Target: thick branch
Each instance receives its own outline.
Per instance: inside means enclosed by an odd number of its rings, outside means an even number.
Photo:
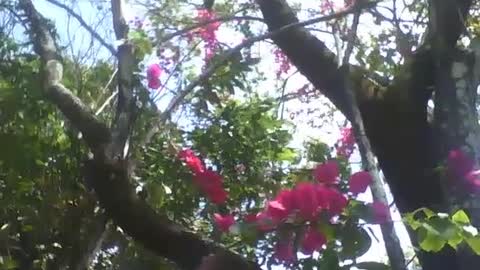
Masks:
[[[335,54],[328,49],[325,44],[310,33],[303,27],[295,27],[283,31],[272,38],[276,45],[279,46],[301,73],[318,89],[326,96],[345,114],[348,112],[348,106],[345,101],[344,73],[339,70]],[[290,24],[296,24],[298,20],[296,16],[285,0],[257,0],[265,20],[270,30],[274,31]],[[374,5],[378,2],[374,1],[351,7],[344,11],[348,14]],[[359,96],[363,93],[355,93]]]
[[[128,40],[128,33],[129,29],[126,20],[123,15],[125,11],[124,1],[118,0],[111,0],[111,4],[113,20],[113,25],[117,40],[122,40],[123,44],[118,47],[117,57],[118,61],[118,98],[116,115],[112,127],[112,132],[113,142],[110,155],[121,158],[124,158],[124,149],[132,128],[134,120],[135,102],[133,91],[133,71],[136,64],[134,54],[134,47]]]
[[[45,19],[40,16],[36,11],[31,1],[25,0],[21,0],[20,5],[28,19],[30,23],[30,32],[36,53],[41,57],[43,65],[42,66],[44,90],[47,98],[58,107],[82,134],[89,146],[93,149],[103,146],[110,140],[110,132],[108,128],[96,118],[85,104],[68,89],[61,84],[63,73],[63,65],[56,59],[58,58],[55,43],[49,31],[46,26]]]
[[[168,218],[157,213],[144,202],[138,198],[129,183],[128,179],[128,175],[123,168],[118,168],[98,159],[86,162],[87,171],[96,181],[93,182],[100,201],[107,211],[120,226],[126,232],[136,240],[157,254],[162,256],[176,263],[184,269],[196,269],[202,262],[203,258],[211,254],[216,254],[217,256],[230,258],[235,264],[224,265],[224,269],[237,270],[260,269],[259,267],[246,261],[240,256],[217,246],[213,243],[204,240],[193,233],[186,230],[182,227],[168,220]]]

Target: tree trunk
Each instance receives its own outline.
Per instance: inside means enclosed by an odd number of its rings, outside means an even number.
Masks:
[[[397,205],[401,213],[407,213],[422,207],[427,207],[440,212],[448,212],[454,208],[456,203],[466,208],[477,226],[480,216],[472,198],[463,196],[457,183],[443,184],[445,176],[435,169],[443,164],[451,147],[464,146],[477,158],[479,152],[479,135],[475,99],[477,82],[473,72],[474,66],[466,61],[473,58],[456,49],[456,43],[460,35],[464,30],[464,24],[471,4],[471,0],[430,0],[429,5],[430,20],[426,41],[410,56],[406,59],[398,76],[386,86],[369,83],[373,78],[367,70],[350,66],[350,70],[354,70],[350,79],[362,116],[368,138],[389,184]],[[283,32],[273,38],[276,45],[280,47],[302,74],[320,90],[352,121],[352,115],[349,111],[346,97],[347,89],[333,54],[322,42],[312,35],[304,28],[300,27]],[[471,254],[466,248],[456,252],[448,247],[437,253],[418,252],[419,260],[424,270],[478,269],[480,258]],[[272,31],[299,21],[285,0],[257,0],[269,29]],[[434,92],[435,109],[433,122],[427,119],[427,104]],[[416,244],[416,237],[412,233],[413,243]],[[358,4],[357,9],[363,8]]]

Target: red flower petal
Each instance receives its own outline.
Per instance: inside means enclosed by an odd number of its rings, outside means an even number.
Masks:
[[[447,160],[448,171],[455,177],[463,177],[468,173],[473,170],[474,162],[468,155],[461,150],[460,149],[456,149],[451,151],[450,151],[448,155]]]
[[[349,186],[349,190],[355,195],[365,192],[367,188],[372,182],[372,178],[369,172],[364,171],[360,171],[360,172],[355,173],[350,177]]]
[[[339,169],[338,165],[336,161],[331,160],[319,165],[314,169],[313,175],[315,179],[321,183],[327,184],[331,184],[336,182],[339,175]]]
[[[313,253],[315,251],[319,251],[327,241],[326,237],[314,227],[309,227],[305,233],[303,240],[301,244],[302,249],[301,250],[303,254],[309,255]]]
[[[217,213],[215,213],[214,216],[214,220],[216,225],[220,231],[224,232],[228,232],[230,228],[235,222],[234,217],[231,215],[225,215],[223,216]]]

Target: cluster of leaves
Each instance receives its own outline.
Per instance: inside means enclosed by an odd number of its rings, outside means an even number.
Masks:
[[[468,216],[463,210],[459,210],[452,215],[437,213],[427,208],[422,208],[405,215],[404,219],[405,223],[418,233],[420,247],[425,251],[436,252],[440,251],[447,245],[456,250],[464,244],[468,245],[477,255],[480,255],[480,236],[476,228],[473,227]]]

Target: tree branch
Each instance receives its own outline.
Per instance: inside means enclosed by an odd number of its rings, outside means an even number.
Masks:
[[[66,5],[56,0],[47,0],[47,1],[56,6],[63,9],[69,14],[75,18],[80,24],[83,27],[108,50],[111,54],[115,55],[116,51],[114,47],[103,39],[94,29],[87,24],[83,18],[72,9]]]
[[[384,187],[384,184],[380,176],[380,173],[377,167],[374,154],[371,148],[370,142],[366,134],[362,116],[349,79],[345,83],[347,86],[347,102],[351,110],[352,120],[351,118],[353,128],[359,148],[363,166],[371,174],[373,181],[371,187],[372,195],[374,200],[388,205],[388,202]],[[393,223],[386,223],[380,225],[381,230],[390,264],[393,270],[406,270],[405,257],[395,230]],[[356,33],[361,13],[357,11],[354,15],[351,29],[349,35],[349,40],[343,60],[343,67],[347,68],[346,72],[349,72],[348,67],[349,61],[356,39]]]
[[[113,141],[111,149],[110,149],[112,157],[123,158],[127,155],[124,150],[134,122],[134,112],[136,108],[135,100],[133,90],[133,72],[136,64],[136,60],[134,54],[134,46],[128,40],[128,34],[129,30],[128,25],[124,16],[125,10],[124,1],[118,0],[111,0],[111,5],[113,21],[113,28],[114,28],[117,40],[121,40],[124,42],[118,48],[117,56],[118,62],[118,90],[117,109],[114,121],[112,125],[112,136]]]
[[[59,108],[62,112],[74,125],[82,134],[86,142],[92,149],[96,149],[107,144],[110,139],[110,130],[94,116],[88,107],[68,89],[61,84],[63,73],[63,65],[58,61],[57,50],[54,41],[45,23],[45,19],[40,16],[35,9],[31,1],[25,0],[21,0],[20,5],[29,21],[31,39],[34,43],[35,52],[42,58],[42,72],[44,87],[44,93],[47,98]]]
[[[279,46],[297,68],[307,79],[339,108],[347,117],[348,107],[345,101],[345,91],[344,78],[345,74],[339,70],[335,54],[328,49],[325,44],[306,30],[304,26],[311,23],[311,19],[303,23],[298,23],[298,19],[290,7],[285,0],[257,0],[265,20],[270,30],[275,31],[289,25],[295,24],[298,27],[286,29],[272,38],[277,46]],[[359,4],[353,5],[337,13],[343,16],[363,10],[375,6],[379,1],[361,1]],[[356,95],[364,95],[358,92],[355,88]],[[320,21],[312,19],[315,23]],[[334,15],[331,19],[338,17]]]

